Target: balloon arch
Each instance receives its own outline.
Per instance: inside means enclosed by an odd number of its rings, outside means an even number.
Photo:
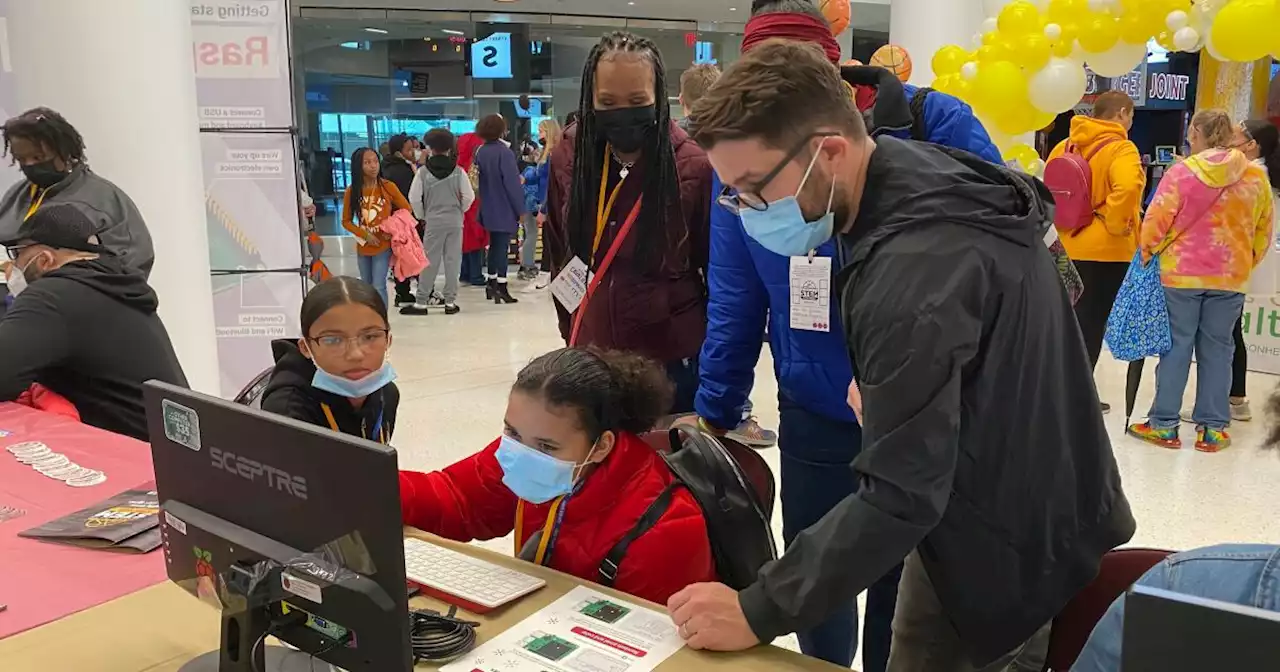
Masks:
[[[1087,85],[1085,66],[1101,77],[1119,77],[1131,71],[1147,57],[1147,43],[1153,39],[1168,51],[1203,52],[1220,61],[1249,62],[1280,53],[1280,0],[987,0],[982,0],[987,17],[971,46],[945,45],[932,56],[933,88],[958,97],[971,105],[1009,161],[1017,161],[1026,171],[1039,174],[1044,165],[1030,146],[1014,143],[1012,137],[1044,128],[1059,114],[1070,110],[1084,97]]]

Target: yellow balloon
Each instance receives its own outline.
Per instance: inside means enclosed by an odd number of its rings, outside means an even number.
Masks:
[[[957,74],[948,74],[936,78],[930,88],[945,93],[951,94],[956,81],[961,81],[961,77]]]
[[[989,46],[996,43],[1000,38],[999,31],[993,31],[988,33],[983,33],[981,40],[983,46]]]
[[[1044,25],[1044,19],[1035,5],[1026,0],[1016,0],[1002,8],[998,18],[998,30],[1010,36],[1017,36],[1042,32]]]
[[[1033,130],[1038,131],[1045,129],[1056,120],[1057,114],[1041,112],[1037,108],[1033,117]]]
[[[1051,56],[1051,49],[1049,41],[1043,34],[1033,34],[1024,35],[1016,44],[1012,53],[1013,61],[1029,72],[1038,71],[1048,63]]]
[[[1089,20],[1082,25],[1078,40],[1083,48],[1087,51],[1097,53],[1109,51],[1119,41],[1119,25],[1116,19],[1110,14],[1093,14]]]
[[[1009,61],[1012,57],[1012,50],[1004,41],[998,41],[993,43],[979,48],[976,54],[976,60],[980,63],[988,63],[1000,61]]]
[[[1211,30],[1211,39],[1218,52],[1229,60],[1239,62],[1250,62],[1267,56],[1274,46],[1277,15],[1275,0],[1233,0],[1216,15]]]
[[[1152,37],[1152,33],[1147,23],[1143,21],[1143,17],[1135,13],[1127,13],[1119,18],[1119,35],[1121,40],[1131,44],[1139,44],[1147,42]]]
[[[936,52],[931,63],[934,74],[939,77],[956,74],[960,71],[961,67],[969,60],[970,56],[968,51],[957,45],[946,45]]]
[[[1049,20],[1060,24],[1080,22],[1089,12],[1089,5],[1088,0],[1050,0],[1047,12]]]
[[[1168,51],[1178,51],[1176,44],[1174,42],[1174,35],[1172,31],[1164,30],[1154,36],[1154,38],[1160,46]]]
[[[1028,78],[1016,64],[1008,61],[996,61],[982,64],[974,83],[975,106],[981,107],[1003,128],[1004,117],[1012,115],[1018,107],[1029,108],[1028,87]]]
[[[1005,157],[1007,161],[1015,161],[1021,164],[1025,167],[1032,161],[1039,158],[1039,155],[1033,147],[1025,143],[1018,143],[1012,147],[1010,151]]]
[[[1028,103],[1021,105],[1009,105],[995,118],[997,126],[1002,132],[1012,135],[1019,135],[1034,130],[1032,126],[1034,122],[1034,111]]]
[[[974,87],[973,82],[966,80],[959,76],[946,93],[968,103],[972,104],[974,93]]]

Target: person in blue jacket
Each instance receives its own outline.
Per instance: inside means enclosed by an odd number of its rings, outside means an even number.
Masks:
[[[700,385],[694,405],[702,427],[719,434],[740,424],[751,391],[766,325],[779,392],[778,444],[781,452],[781,497],[784,541],[786,545],[859,487],[850,465],[861,450],[861,430],[845,398],[854,374],[828,280],[824,291],[829,317],[797,329],[791,315],[792,266],[816,263],[829,269],[831,279],[841,266],[834,239],[821,243],[808,257],[789,258],[770,252],[746,234],[740,217],[719,206],[711,208],[708,325],[700,360]],[[910,138],[922,135],[928,141],[964,149],[995,163],[1002,163],[999,151],[966,104],[949,95],[906,87],[886,69],[867,66],[845,66],[841,70],[874,134]],[[820,11],[807,0],[757,0],[744,40],[743,52],[794,27],[790,39],[818,41],[835,63],[840,51],[834,41]],[[901,565],[868,589],[863,634],[863,667],[870,672],[883,672],[887,666]],[[804,653],[848,668],[857,650],[858,606],[852,603],[816,628],[797,634]],[[721,194],[723,187],[716,175],[712,194]]]

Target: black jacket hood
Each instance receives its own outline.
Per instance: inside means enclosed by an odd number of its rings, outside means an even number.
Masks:
[[[965,151],[938,145],[881,136],[868,164],[866,186],[857,217],[849,232],[841,236],[850,265],[860,261],[875,243],[908,227],[939,222],[948,222],[972,227],[1026,246],[1040,244],[1052,221],[1052,198],[1046,187],[1039,180],[990,163]],[[928,167],[924,170],[901,170],[907,165]]]
[[[271,344],[275,369],[263,393],[264,397],[277,389],[292,388],[305,392],[309,395],[326,394],[311,387],[316,370],[314,363],[302,354],[295,339],[276,339]]]
[[[902,82],[891,72],[884,68],[872,66],[841,66],[841,74],[844,81],[854,87],[863,86],[876,88],[876,99],[871,109],[864,112],[867,128],[874,138],[882,134],[910,130],[914,123],[914,117]]]
[[[426,167],[433,176],[440,180],[447,179],[457,169],[457,157],[453,155],[434,155],[429,158],[426,163]]]
[[[155,313],[158,307],[158,297],[141,271],[128,267],[116,256],[102,256],[95,259],[71,262],[43,276],[35,282],[53,278],[62,278],[79,283],[111,297],[121,303],[145,313]]]

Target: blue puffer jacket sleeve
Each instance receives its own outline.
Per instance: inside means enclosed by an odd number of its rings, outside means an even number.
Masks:
[[[957,98],[934,90],[925,101],[925,123],[930,142],[966,150],[990,162],[1002,165],[1003,160],[999,150],[992,141],[982,124],[976,117],[970,106]],[[916,93],[915,87],[906,87],[907,95],[912,98]]]
[[[539,204],[546,205],[550,176],[550,160],[549,158],[537,166],[537,176],[538,194],[537,199]]]
[[[709,297],[707,311],[708,321],[706,335],[700,355],[700,383],[695,402],[696,412],[714,427],[730,429],[738,425],[754,381],[754,370],[758,361],[765,331],[769,299],[766,289],[758,274],[747,245],[746,234],[739,217],[713,203],[710,221],[710,247],[708,271]],[[717,174],[713,179],[712,194],[720,194],[721,183]]]

